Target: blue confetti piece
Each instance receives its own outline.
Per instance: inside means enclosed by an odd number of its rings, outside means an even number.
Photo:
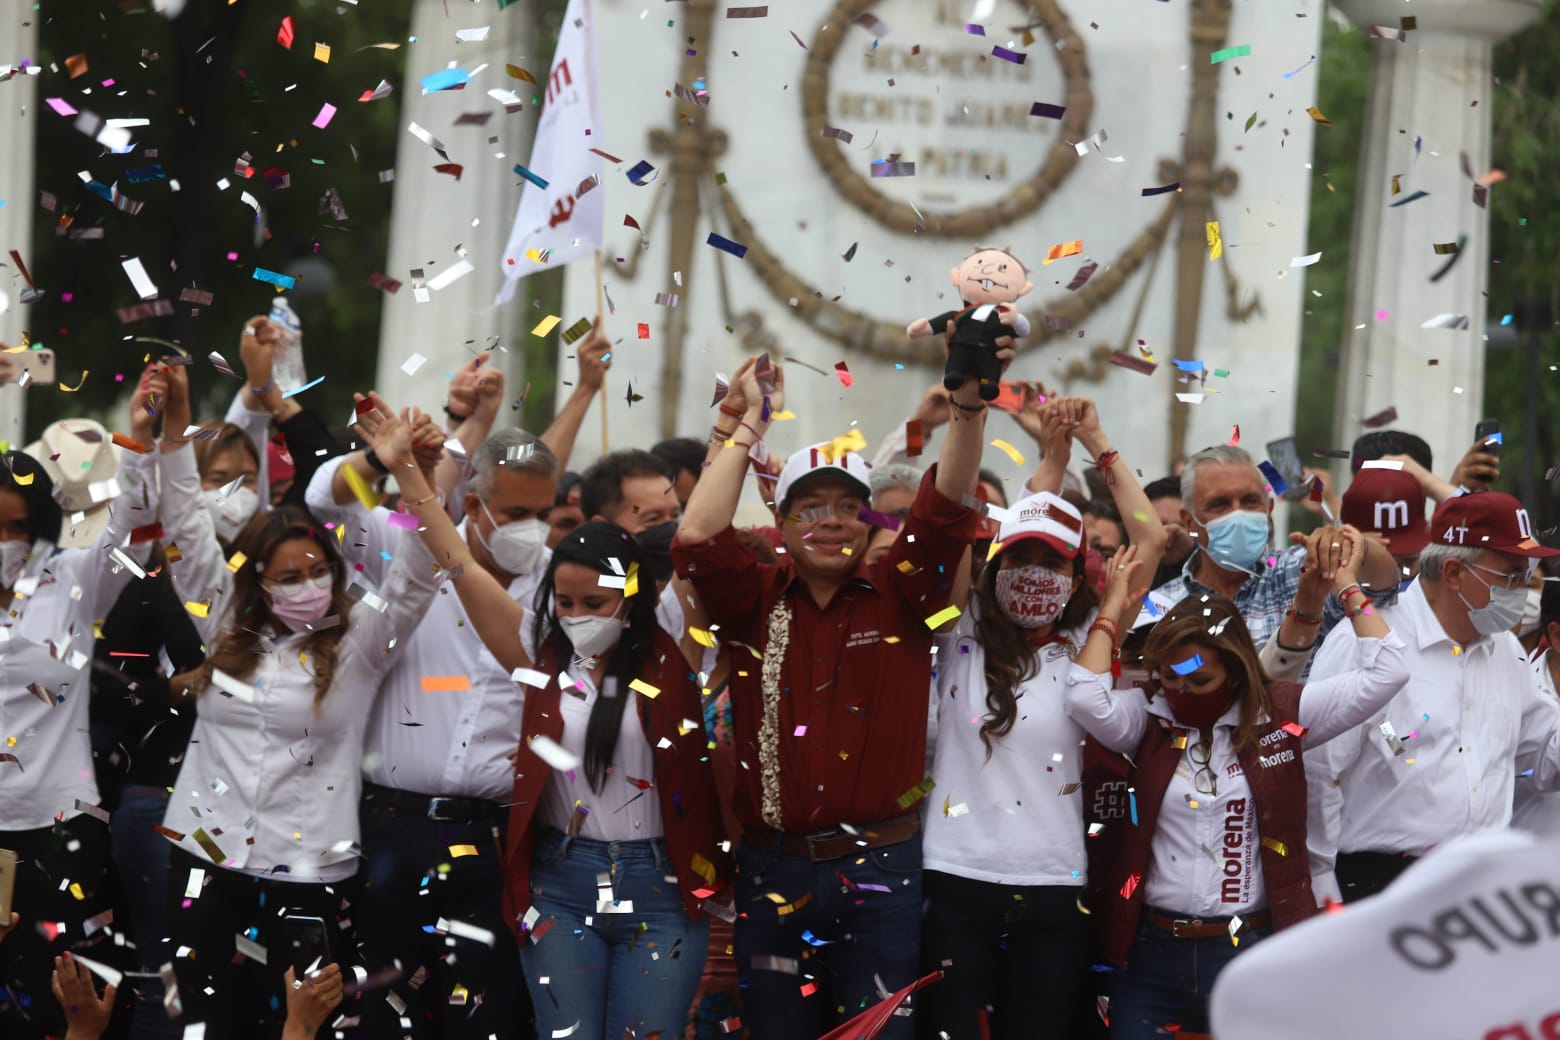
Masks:
[[[801,937],[812,946],[819,947],[832,944],[832,941],[819,939],[809,930],[804,930]]]
[[[646,161],[641,160],[625,173],[631,183],[637,186],[642,186],[652,179],[656,171],[654,166]]]
[[[711,232],[707,239],[707,244],[723,251],[739,259],[744,258],[749,247],[725,238],[717,233]]]
[[[549,182],[524,166],[518,163],[513,167],[513,172],[540,188],[546,189]]]
[[[1429,193],[1423,190],[1419,190],[1401,200],[1390,204],[1389,208],[1397,208],[1408,204],[1421,198],[1428,197]]]
[[[296,286],[296,278],[289,276],[263,268],[257,267],[252,272],[253,279],[259,281],[275,285],[283,289],[291,289]]]
[[[1180,359],[1173,359],[1174,364],[1179,370],[1190,373],[1196,373],[1204,370],[1204,362],[1200,360],[1193,360],[1189,361]]]
[[[1289,486],[1276,468],[1270,461],[1264,460],[1257,465],[1259,469],[1269,484],[1274,495],[1282,495],[1287,491]]]
[[[1191,658],[1171,666],[1173,671],[1178,675],[1184,676],[1202,667],[1204,663],[1200,655],[1193,655]]]
[[[422,77],[420,82],[423,93],[430,93],[463,88],[470,81],[470,73],[463,69],[455,68],[440,70]]]
[[[1133,826],[1138,826],[1138,815],[1135,791],[1129,790],[1130,819]]]
[[[1503,444],[1503,435],[1499,431],[1490,436],[1485,440],[1486,445],[1498,445]]]
[[[1509,326],[1513,323],[1514,317],[1511,313],[1503,315],[1500,321],[1500,325],[1504,327]]]
[[[325,376],[321,376],[303,385],[283,393],[282,398],[290,398],[300,394],[308,390],[321,383],[325,380]]]

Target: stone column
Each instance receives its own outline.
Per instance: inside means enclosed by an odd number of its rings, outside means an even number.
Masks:
[[[506,62],[545,72],[550,55],[534,53],[535,31],[531,5],[515,5],[501,12],[490,5],[446,7],[444,0],[415,0],[411,33],[418,41],[407,48],[391,226],[385,274],[404,283],[397,293],[385,295],[375,386],[396,406],[415,404],[437,414],[444,403],[448,374],[496,338],[509,352],[494,351],[493,363],[503,366],[512,398],[519,395],[524,282],[515,300],[500,310],[493,305],[502,281],[499,265],[523,182],[511,169],[527,162],[535,120],[534,87],[505,74]],[[469,73],[486,64],[465,88],[422,95],[420,79],[452,62]],[[458,246],[474,269],[418,303],[411,270],[420,268],[427,283],[460,262]],[[460,178],[433,169],[447,161],[406,128],[413,122],[444,144],[450,162],[462,165]],[[495,88],[515,91],[527,106],[511,113],[486,93]],[[489,26],[485,41],[457,43],[456,31]],[[491,113],[485,125],[454,125],[464,113]],[[401,369],[415,353],[429,360],[409,376]]]
[[[35,77],[18,72],[0,86],[0,139],[14,145],[0,150],[0,222],[0,241],[5,251],[16,247],[32,271],[35,266],[31,243],[34,206],[34,142],[37,95]],[[8,305],[0,316],[0,341],[11,347],[20,344],[23,331],[31,332],[27,307],[20,301],[27,284],[14,269],[9,257],[0,252],[8,269],[0,284]],[[18,11],[13,18],[0,20],[0,54],[15,64],[27,59],[37,63],[36,13],[28,18]],[[0,439],[17,448],[29,442],[25,422],[25,391],[13,385],[0,388]],[[51,392],[52,388],[38,388],[34,392]]]
[[[1463,172],[1461,156],[1466,153],[1475,178],[1489,169],[1492,46],[1538,18],[1543,0],[1371,0],[1340,0],[1340,7],[1357,26],[1397,28],[1408,13],[1418,20],[1405,41],[1375,40],[1352,239],[1348,305],[1334,427],[1338,447],[1347,447],[1362,431],[1360,420],[1394,406],[1399,416],[1391,426],[1424,436],[1433,449],[1437,472],[1446,476],[1470,443],[1482,409],[1488,246],[1488,213],[1473,202],[1474,182]],[[1467,238],[1462,256],[1437,283],[1429,280],[1451,257],[1434,253],[1435,244],[1456,242],[1461,234]],[[1466,328],[1422,329],[1423,323],[1447,313],[1466,316]],[[1401,194],[1392,195],[1392,177],[1401,173]],[[1429,196],[1406,203],[1419,190]]]

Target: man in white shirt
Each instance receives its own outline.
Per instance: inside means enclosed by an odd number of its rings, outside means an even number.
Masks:
[[[1480,492],[1446,499],[1431,520],[1431,541],[1420,556],[1420,576],[1381,616],[1405,644],[1411,680],[1386,708],[1355,730],[1305,755],[1310,797],[1308,836],[1317,898],[1355,900],[1381,891],[1417,857],[1458,835],[1506,827],[1511,823],[1514,779],[1528,770],[1537,790],[1560,789],[1560,701],[1540,694],[1512,628],[1521,618],[1532,561],[1560,553],[1536,543],[1527,513],[1516,498],[1501,493]],[[1328,638],[1312,667],[1312,682],[1353,667],[1355,635],[1350,627],[1340,625]]]
[[[364,861],[362,902],[355,915],[371,970],[399,969],[389,992],[365,998],[363,1018],[370,1035],[511,1040],[528,1034],[529,1006],[512,934],[501,918],[501,851],[514,775],[509,755],[520,734],[524,691],[486,650],[458,598],[446,584],[406,645],[401,662],[388,674],[369,721],[363,766],[364,790],[360,813]],[[475,453],[461,529],[477,561],[529,609],[549,562],[546,514],[555,501],[558,474],[555,456],[539,438],[512,428],[493,433]],[[342,469],[374,464],[360,454],[326,463],[311,481],[307,501],[318,518],[344,525],[343,551],[372,581],[381,577],[394,528],[387,510],[362,511]],[[491,933],[491,939],[448,927],[454,921]]]
[[[1539,624],[1543,637],[1531,663],[1534,677],[1544,695],[1556,699],[1560,676],[1560,604],[1560,583],[1549,580],[1544,583],[1540,607]],[[1534,786],[1533,775],[1519,775],[1516,781],[1512,826],[1538,836],[1560,837],[1560,793],[1541,791]]]

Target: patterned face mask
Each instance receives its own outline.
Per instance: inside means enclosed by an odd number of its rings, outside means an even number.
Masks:
[[[1073,588],[1073,577],[1039,565],[1000,569],[995,579],[995,593],[999,604],[1008,618],[1021,628],[1036,629],[1051,623],[1059,616],[1071,596]]]

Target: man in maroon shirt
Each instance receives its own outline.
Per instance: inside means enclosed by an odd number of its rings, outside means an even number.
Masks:
[[[933,626],[950,603],[963,555],[976,538],[979,516],[963,504],[975,487],[984,440],[985,408],[973,379],[952,394],[953,418],[938,464],[927,474],[900,536],[887,555],[869,567],[863,564],[870,526],[860,517],[869,500],[866,462],[824,444],[801,450],[788,461],[775,488],[783,550],[779,565],[756,565],[738,544],[731,525],[753,446],[783,403],[784,379],[778,367],[766,396],[749,360],[732,380],[731,395],[746,414],[736,433],[696,485],[672,548],[677,571],[694,584],[722,640],[738,647],[730,684],[738,763],[734,811],[743,828],[738,850],[736,955],[745,991],[746,1021],[755,1040],[811,1040],[916,978],[921,906],[919,806],[921,802]],[[913,1020],[902,1012],[881,1035],[889,1040],[910,1040]]]

